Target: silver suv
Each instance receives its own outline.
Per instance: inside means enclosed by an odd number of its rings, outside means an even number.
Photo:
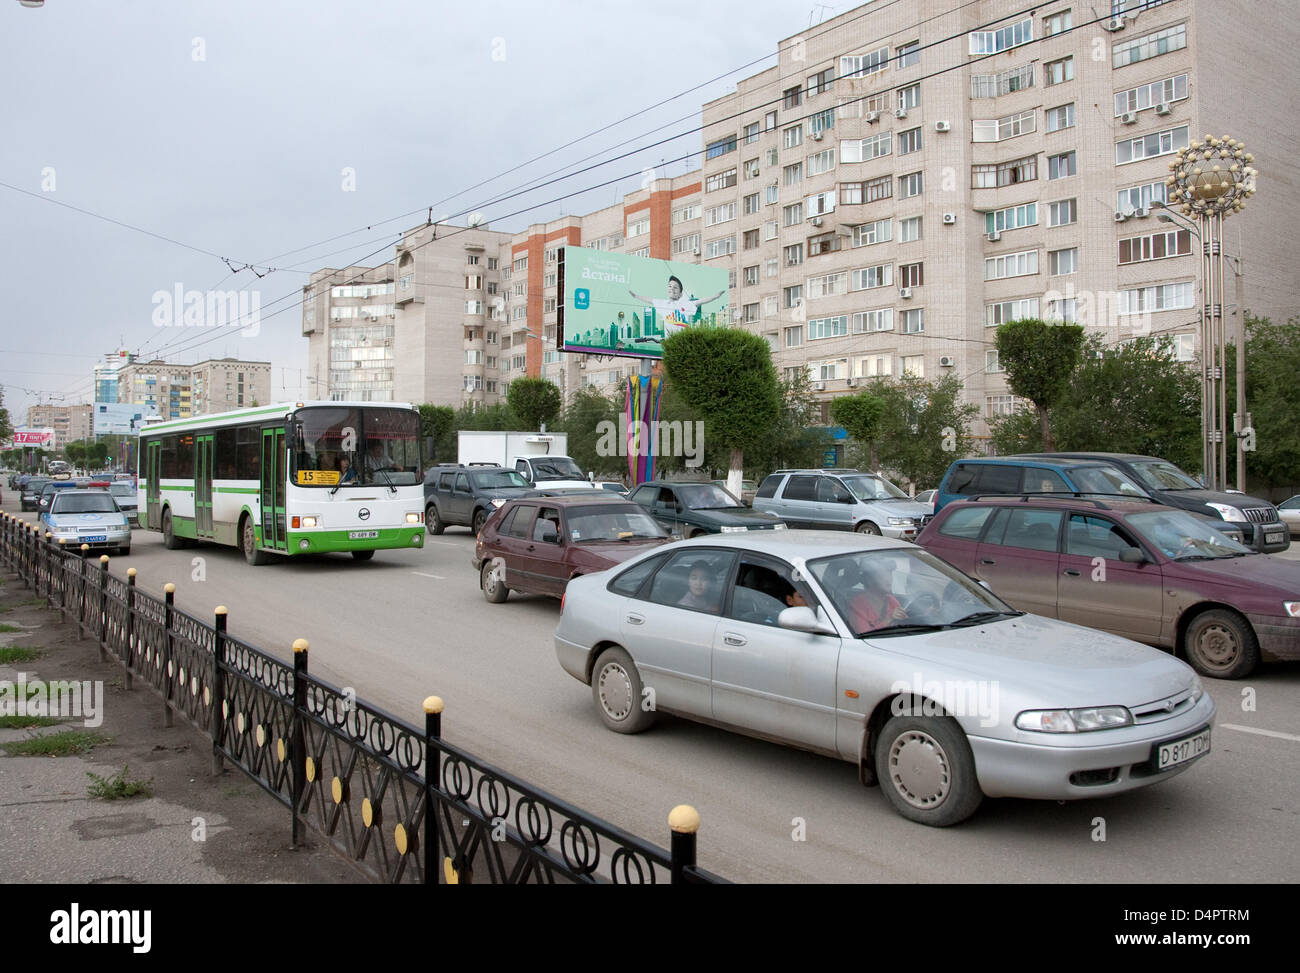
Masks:
[[[778,470],[763,480],[753,500],[753,509],[776,514],[792,528],[833,529],[881,535],[898,539],[913,540],[933,515],[930,507],[913,500],[887,479],[877,474],[841,469]]]

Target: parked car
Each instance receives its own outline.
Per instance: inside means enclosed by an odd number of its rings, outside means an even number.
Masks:
[[[122,511],[127,515],[128,522],[134,525],[138,525],[138,493],[135,485],[127,481],[113,481],[108,485],[108,489]]]
[[[632,491],[630,499],[645,508],[667,532],[676,536],[689,537],[711,533],[724,533],[754,530],[785,529],[785,524],[775,514],[762,512],[748,507],[724,488],[705,482],[683,482],[649,481],[638,486]]]
[[[20,508],[23,512],[40,511],[40,495],[46,483],[51,482],[50,478],[33,476],[21,487]]]
[[[37,502],[37,511],[42,514],[48,511],[52,500],[55,493],[66,490],[87,488],[70,479],[66,480],[53,479],[44,484]]]
[[[1140,485],[1105,461],[1089,461],[1032,455],[1014,455],[1002,457],[960,459],[951,464],[939,486],[934,505],[936,514],[952,501],[966,497],[984,495],[1013,495],[1047,493],[1060,493],[1117,497],[1144,498],[1148,495]]]
[[[1200,673],[1220,678],[1242,678],[1262,661],[1300,659],[1300,563],[1255,552],[1223,535],[1209,519],[1162,505],[1040,496],[1021,498],[983,498],[947,506],[917,539],[919,544],[964,572],[987,583],[995,593],[1019,609],[1108,632],[1180,653]]]
[[[742,479],[740,498],[745,505],[752,505],[757,489],[755,481],[747,479]],[[727,490],[728,481],[724,479],[710,481],[715,485]]]
[[[1017,611],[955,569],[910,543],[887,538],[792,531],[696,538],[644,553],[618,569],[570,581],[554,640],[560,667],[591,688],[597,713],[608,729],[629,734],[647,729],[663,711],[858,764],[864,783],[879,783],[893,809],[910,820],[937,826],[956,824],[973,814],[984,796],[1066,800],[1108,796],[1170,779],[1209,751],[1214,703],[1188,665],[1146,645]]]
[[[512,500],[490,517],[478,535],[472,564],[479,573],[481,589],[489,603],[503,603],[511,590],[557,596],[563,595],[567,584],[573,577],[605,571],[646,550],[666,543],[670,538],[640,506],[618,497],[588,490],[584,496],[570,495]]]
[[[927,506],[932,514],[934,513],[934,506],[938,491],[933,489],[920,492],[913,499],[918,503]]]
[[[600,480],[594,482],[595,486],[600,489],[625,497],[628,495],[628,489],[624,484],[618,481]]]
[[[73,546],[88,545],[92,550],[113,549],[120,555],[130,554],[131,528],[126,516],[118,507],[111,493],[103,490],[85,490],[72,489],[59,491],[51,498],[48,509],[42,512],[39,518],[42,532],[52,532],[56,543],[60,541]]]
[[[1107,462],[1143,487],[1152,498],[1163,504],[1224,521],[1245,545],[1263,553],[1277,553],[1290,547],[1290,532],[1274,506],[1267,501],[1235,491],[1223,492],[1205,489],[1201,483],[1170,462],[1156,457],[1114,453],[1062,453],[1044,455]]]
[[[1278,514],[1283,523],[1287,525],[1289,537],[1293,538],[1300,534],[1300,496],[1294,496],[1277,505]]]
[[[792,528],[848,530],[910,540],[914,539],[931,514],[930,510],[915,502],[889,480],[877,474],[861,473],[855,470],[779,470],[764,479],[754,499],[754,509],[776,514]]]
[[[506,501],[528,492],[532,487],[518,472],[504,467],[441,465],[430,469],[424,477],[425,521],[428,534],[441,535],[448,525],[468,526],[473,534],[478,534],[491,512],[504,505]]]

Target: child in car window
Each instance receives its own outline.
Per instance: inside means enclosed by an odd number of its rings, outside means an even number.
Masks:
[[[687,592],[678,602],[678,606],[710,612],[717,611],[717,594],[711,569],[708,562],[700,560],[691,566],[688,582],[689,587]]]

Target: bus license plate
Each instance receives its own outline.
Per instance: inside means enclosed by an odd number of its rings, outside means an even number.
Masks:
[[[1207,728],[1196,735],[1176,741],[1158,746],[1157,751],[1157,770],[1162,771],[1170,769],[1209,752],[1210,748],[1210,729]]]
[[[349,539],[355,540],[362,539],[378,539],[378,530],[372,530],[370,531],[353,531],[349,532]]]
[[[97,535],[84,535],[80,537],[80,541],[89,543],[102,542],[106,542],[106,535],[101,534]]]

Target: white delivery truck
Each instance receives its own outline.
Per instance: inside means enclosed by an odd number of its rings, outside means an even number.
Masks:
[[[531,484],[540,489],[563,488],[596,488],[590,479],[567,454],[567,434],[542,432],[505,432],[461,430],[458,434],[458,461],[461,465],[493,464],[514,469]]]

